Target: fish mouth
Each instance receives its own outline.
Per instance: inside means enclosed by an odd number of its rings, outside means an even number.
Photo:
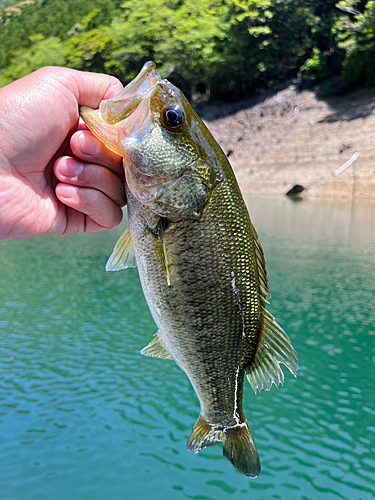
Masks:
[[[99,108],[101,117],[108,125],[114,125],[128,118],[137,108],[140,104],[151,96],[156,87],[162,80],[153,62],[149,61],[143,67],[138,75],[118,94],[112,98],[101,102]]]
[[[147,62],[143,67],[139,74],[113,98],[101,102],[98,110],[96,110],[83,106],[80,107],[80,115],[85,123],[95,136],[105,143],[107,147],[119,155],[124,157],[126,151],[121,143],[122,140],[132,137],[140,137],[148,131],[153,122],[153,118],[150,104],[150,100],[155,93],[157,88],[166,80],[162,80],[153,62]]]

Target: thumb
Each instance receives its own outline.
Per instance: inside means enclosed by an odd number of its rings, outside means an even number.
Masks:
[[[79,106],[87,106],[94,109],[98,108],[101,101],[115,96],[123,87],[120,81],[116,78],[110,75],[72,70],[66,70],[67,72],[63,75],[66,76],[64,84],[74,95]]]

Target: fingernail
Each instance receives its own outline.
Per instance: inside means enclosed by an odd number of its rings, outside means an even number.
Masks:
[[[77,194],[77,190],[75,187],[69,186],[58,186],[57,189],[60,196],[67,199],[70,198],[74,198]]]
[[[78,176],[83,170],[83,164],[73,159],[69,158],[62,158],[59,162],[57,166],[57,170],[59,174],[65,177],[73,178]]]
[[[87,133],[81,133],[79,134],[78,139],[79,147],[81,151],[84,155],[91,156],[95,156],[98,154],[100,146],[97,140],[93,137]]]

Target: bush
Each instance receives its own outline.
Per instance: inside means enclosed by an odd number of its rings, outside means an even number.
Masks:
[[[355,50],[347,53],[342,65],[342,80],[345,90],[352,90],[361,87],[369,87],[375,85],[375,50],[367,51]]]
[[[329,76],[331,72],[328,66],[328,59],[326,55],[321,52],[318,48],[314,48],[312,57],[306,60],[300,69],[306,79],[314,81],[323,79]]]

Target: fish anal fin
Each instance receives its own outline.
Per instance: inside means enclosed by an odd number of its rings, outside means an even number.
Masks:
[[[197,453],[202,449],[206,447],[212,446],[218,443],[223,441],[223,430],[216,428],[206,421],[204,417],[201,414],[194,426],[190,436],[188,440],[187,445],[188,450]]]
[[[233,465],[238,471],[249,477],[254,478],[260,475],[261,470],[261,466],[259,457],[254,440],[247,421],[246,418],[243,423],[226,429],[224,430],[223,449],[223,454]]]
[[[263,328],[260,337],[260,343],[254,358],[249,366],[245,366],[248,380],[254,391],[269,390],[274,383],[277,387],[280,383],[283,385],[284,379],[284,375],[280,367],[281,363],[285,365],[294,376],[297,376],[298,368],[298,358],[289,338],[287,335],[277,323],[271,314],[265,310],[264,315]]]
[[[117,271],[131,267],[136,267],[136,262],[135,258],[133,241],[131,235],[129,226],[121,236],[116,244],[114,249],[106,265],[106,271]]]
[[[165,359],[169,359],[173,360],[174,359],[169,352],[167,348],[159,331],[154,335],[154,337],[151,341],[146,347],[141,350],[141,354],[151,357],[153,357]]]

